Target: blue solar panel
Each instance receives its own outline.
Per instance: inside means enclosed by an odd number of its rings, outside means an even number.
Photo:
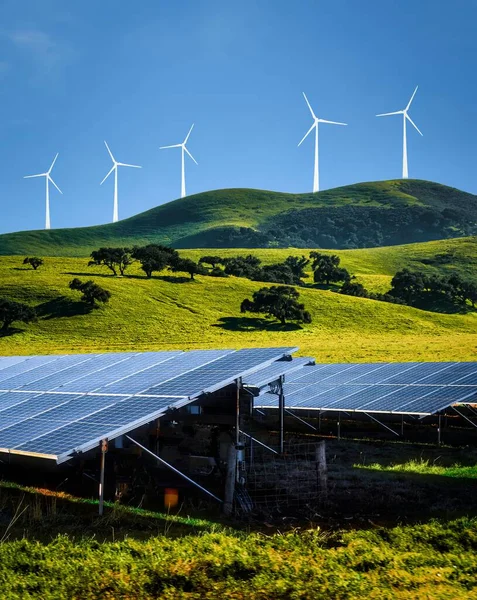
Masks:
[[[477,372],[475,372],[453,382],[453,385],[465,386],[468,385],[477,385]]]
[[[142,419],[143,420],[153,413],[164,412],[170,406],[178,402],[178,399],[169,397],[163,398],[146,398],[134,397],[122,401],[110,407],[90,415],[78,422],[83,423],[91,423],[102,424],[106,427],[105,433],[114,429]]]
[[[96,391],[103,393],[134,394],[143,392],[153,386],[170,379],[175,376],[185,373],[204,364],[205,363],[225,355],[231,351],[199,351],[192,353],[183,353],[172,359],[134,374],[102,387]]]
[[[37,438],[15,446],[17,450],[57,456],[64,453],[72,451],[90,441],[100,440],[105,434],[104,425],[100,424],[75,422],[60,428]],[[45,422],[38,419],[31,419],[36,422],[34,426],[42,427]],[[0,447],[2,447],[2,439],[0,434]],[[16,443],[13,439],[11,443]],[[14,446],[6,446],[11,448]]]
[[[353,380],[353,383],[362,384],[369,384],[388,383],[389,378],[401,373],[410,372],[421,363],[406,363],[402,364],[398,363],[381,364],[378,368],[362,375]]]
[[[54,373],[23,386],[23,389],[33,389],[41,391],[47,391],[57,389],[85,375],[93,373],[104,367],[111,365],[119,366],[120,362],[126,358],[126,355],[116,354],[108,354],[104,355],[98,355],[88,360],[77,360],[72,366],[68,366]]]
[[[416,365],[416,367],[402,372],[386,380],[385,383],[396,384],[411,384],[419,382],[428,376],[438,373],[451,366],[454,363],[424,363]]]
[[[58,406],[70,400],[72,396],[61,394],[40,394],[12,406],[0,412],[0,416],[5,419],[15,419],[15,422],[19,422],[30,417],[36,416],[41,413],[56,406]],[[17,393],[16,396],[21,395]]]
[[[90,359],[86,359],[84,355],[82,357],[77,355],[70,355],[49,363],[42,365],[23,373],[18,374],[7,379],[2,382],[1,385],[10,389],[27,389],[36,390],[36,382],[55,375],[63,369],[67,369],[72,365],[76,365]]]
[[[31,398],[35,397],[38,394],[35,392],[24,393],[14,392],[6,392],[0,394],[0,417],[2,411]]]
[[[356,386],[341,386],[340,391],[343,387],[343,394],[347,388],[350,393],[338,402],[331,405],[335,410],[337,409],[350,410],[364,409],[374,404],[378,404],[381,400],[384,400],[386,396],[393,393],[395,386],[378,386],[373,385],[369,386],[359,386],[360,390],[356,390]]]
[[[312,360],[311,358],[295,358],[291,361],[281,360],[274,362],[270,365],[245,377],[243,381],[244,385],[261,387],[277,380],[282,375],[284,375],[286,381],[298,370],[300,370]]]
[[[3,385],[3,381],[11,377],[20,373],[26,372],[39,366],[45,365],[51,362],[57,361],[62,356],[32,356],[34,357],[29,357],[25,360],[17,363],[4,369],[0,370],[0,389],[6,389]]]
[[[477,385],[477,363],[456,363],[445,369],[427,376],[419,381],[420,384],[437,385],[444,384],[442,385],[460,384],[460,380],[468,376],[475,375],[476,383]]]
[[[83,395],[77,396],[73,395],[69,396],[70,400],[62,405],[53,408],[41,414],[40,418],[52,421],[62,422],[66,424],[89,416],[96,411],[104,409],[115,404],[122,399],[121,397],[100,395],[96,396],[89,396]]]
[[[25,361],[29,357],[25,356],[14,356],[10,357],[0,357],[0,371],[4,369],[14,365]]]
[[[181,354],[181,352],[168,351],[170,352],[165,352],[137,354],[132,354],[125,360],[121,361],[120,365],[111,365],[93,373],[88,374],[61,386],[61,391],[67,391],[90,392],[98,390],[100,388],[139,372],[145,369],[166,361]]]
[[[36,418],[30,418],[19,423],[13,424],[8,428],[0,430],[0,448],[12,449],[21,444],[39,437],[50,432],[59,427],[58,423],[53,422]]]
[[[355,365],[348,363],[342,364],[318,365],[308,367],[300,371],[290,380],[294,383],[327,383],[327,379],[332,376],[342,373],[343,374]]]

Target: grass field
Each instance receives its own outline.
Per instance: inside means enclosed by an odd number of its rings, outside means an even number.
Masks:
[[[211,598],[253,600],[397,598],[457,600],[477,597],[477,523],[472,491],[475,485],[477,455],[474,449],[420,445],[328,440],[329,500],[307,521],[284,521],[281,525],[223,520],[210,514],[190,517],[184,509],[178,514],[157,513],[108,503],[103,517],[97,517],[97,503],[54,492],[0,481],[0,581],[2,599],[37,598],[44,600],[70,598],[178,599]],[[452,464],[454,472],[450,478],[445,472]]]
[[[299,211],[310,208],[322,209],[353,206],[367,208],[377,208],[386,212],[411,207],[428,208],[438,214],[445,209],[458,209],[469,215],[468,222],[474,222],[477,214],[475,196],[437,183],[417,180],[394,180],[358,184],[315,193],[297,194],[248,189],[232,189],[209,191],[173,201],[116,223],[89,227],[19,232],[0,235],[0,255],[24,254],[50,256],[87,256],[99,246],[138,245],[150,242],[161,243],[181,248],[213,247],[217,231],[242,227],[254,230],[265,227],[273,217],[294,210]],[[421,240],[436,239],[435,234],[423,224]]]
[[[439,314],[376,301],[345,296],[329,291],[307,288],[301,290],[302,297],[313,318],[313,323],[302,328],[290,324],[284,328],[276,324],[240,314],[240,302],[261,287],[261,283],[233,277],[224,279],[201,276],[190,282],[185,276],[166,273],[147,281],[135,263],[127,272],[129,276],[123,278],[110,276],[105,268],[87,266],[87,259],[63,258],[47,258],[44,265],[37,271],[24,267],[19,257],[0,257],[0,295],[39,307],[40,318],[37,323],[18,326],[19,331],[0,339],[0,353],[5,354],[57,353],[180,348],[184,349],[259,346],[298,345],[302,355],[310,355],[323,362],[441,360],[473,360],[477,346],[477,314]],[[344,265],[371,290],[382,291],[388,288],[392,273],[405,265],[428,269],[454,269],[466,274],[474,271],[477,259],[475,238],[460,239],[397,247],[338,252]],[[68,289],[68,282],[75,276],[93,279],[112,293],[111,302],[103,308],[87,313],[77,294]],[[284,259],[289,254],[302,254],[301,250],[254,250],[253,253],[269,263]],[[419,262],[447,252],[453,252],[452,263],[437,267]],[[194,250],[183,253],[196,259],[208,251]],[[222,256],[248,252],[248,250],[220,250]]]

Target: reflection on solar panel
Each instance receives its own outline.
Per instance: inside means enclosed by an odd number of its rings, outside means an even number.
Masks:
[[[284,375],[287,381],[297,372],[302,370],[305,365],[311,364],[315,361],[311,358],[295,358],[291,361],[276,361],[269,366],[246,377],[243,382],[246,385],[258,387],[262,387],[271,382],[275,381],[282,375]]]
[[[272,364],[296,351],[296,348],[261,348],[235,351],[227,350],[211,350],[186,352],[130,353],[36,357],[0,357],[0,451],[48,456],[62,462],[78,451],[83,452],[96,446],[101,438],[112,439],[162,416],[171,407],[178,408],[198,397],[205,391],[214,391],[259,371],[266,372],[260,377],[267,379],[266,371]],[[281,365],[290,365],[289,361],[282,361]]]
[[[306,366],[287,378],[284,387],[286,407],[292,409],[347,411],[425,415],[434,414],[454,404],[477,402],[477,363],[418,363],[384,364],[343,364]],[[276,395],[265,391],[255,402],[255,408],[276,408],[278,404]]]

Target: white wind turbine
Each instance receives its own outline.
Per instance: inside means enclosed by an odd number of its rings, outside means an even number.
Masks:
[[[194,126],[193,123],[184,141],[179,144],[162,147],[159,149],[178,148],[182,149],[181,155],[182,159],[181,180],[181,198],[186,197],[185,174],[185,153],[187,153],[191,159],[195,162],[196,166],[198,164],[197,162],[187,148],[186,145],[192,130]]]
[[[315,145],[314,168],[314,173],[313,192],[319,192],[319,154],[318,131],[318,124],[323,123],[339,125],[348,125],[340,122],[335,122],[318,118],[313,111],[307,98],[303,91],[303,95],[314,120],[313,124],[297,146],[299,147],[309,134],[315,129]]]
[[[416,125],[409,116],[408,112],[415,95],[418,89],[417,85],[411,98],[405,109],[389,113],[380,114],[376,115],[378,117],[403,114],[403,157],[402,178],[408,178],[408,168],[407,145],[407,138],[406,123],[407,119],[411,123],[421,136],[423,135]]]
[[[23,177],[26,178],[30,178],[45,177],[46,183],[46,208],[45,229],[50,229],[50,217],[49,194],[49,182],[51,182],[62,195],[61,191],[53,180],[50,175],[58,156],[58,153],[57,153],[48,171],[44,173],[28,176]]]
[[[101,186],[111,174],[114,170],[114,194],[113,217],[113,222],[118,222],[118,166],[137,168],[142,168],[141,166],[123,163],[117,162],[114,157],[106,141],[104,141],[109,154],[113,163],[113,167],[111,169],[101,182]]]

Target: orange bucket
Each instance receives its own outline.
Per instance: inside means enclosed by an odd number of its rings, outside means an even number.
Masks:
[[[164,498],[164,504],[166,509],[169,509],[174,508],[178,505],[179,499],[179,493],[177,489],[173,488],[167,488],[165,489]]]

